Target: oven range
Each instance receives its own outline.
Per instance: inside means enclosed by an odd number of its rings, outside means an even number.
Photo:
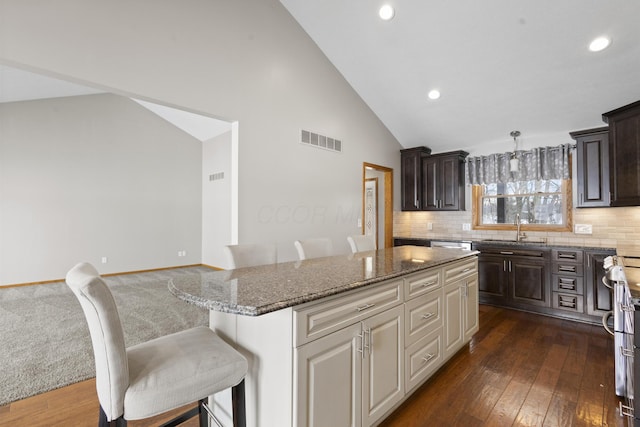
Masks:
[[[640,257],[628,256],[615,256],[606,258],[605,263],[606,274],[602,281],[613,290],[613,310],[603,316],[603,327],[614,336],[615,359],[615,377],[616,393],[620,398],[619,411],[622,416],[626,416],[634,420],[633,425],[640,427],[640,398],[637,402],[634,398],[634,383],[640,383],[640,328],[636,336],[634,324],[640,325]],[[609,320],[613,316],[613,331],[609,326]]]

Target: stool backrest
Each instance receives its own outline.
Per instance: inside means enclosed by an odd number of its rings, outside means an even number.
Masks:
[[[271,244],[240,244],[238,245],[229,245],[224,247],[224,251],[230,264],[230,268],[234,269],[237,268],[271,264],[275,264],[277,261],[277,253],[276,246]]]
[[[297,240],[293,243],[297,250],[298,254],[300,260],[330,256],[333,254],[332,243],[329,238],[314,238],[316,239]]]
[[[356,235],[352,236],[348,236],[347,239],[351,247],[352,253],[355,253],[365,251],[371,251],[376,249],[376,244],[372,236],[366,235]]]
[[[66,276],[66,282],[79,301],[87,321],[94,351],[96,371],[96,387],[100,405],[109,420],[118,419],[124,412],[124,400],[125,392],[129,385],[129,376],[126,350],[122,326],[113,295],[94,267],[88,263],[80,263],[71,269]]]

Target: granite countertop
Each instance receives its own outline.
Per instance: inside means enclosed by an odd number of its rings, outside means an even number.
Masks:
[[[477,255],[478,251],[442,248],[432,248],[413,246],[401,246],[350,255],[343,255],[269,265],[193,274],[171,279],[168,285],[170,292],[180,299],[207,309],[242,315],[255,316],[297,305],[373,284],[468,257]]]

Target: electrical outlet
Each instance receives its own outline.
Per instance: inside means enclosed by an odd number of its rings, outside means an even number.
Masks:
[[[470,231],[471,229],[471,224],[469,223],[463,223],[462,226],[463,231]]]
[[[360,218],[358,218],[357,223],[357,227],[360,228],[362,227],[362,219]]]
[[[428,224],[427,222],[427,230],[433,230],[433,223],[429,222]]]
[[[104,255],[101,259],[101,263],[104,264],[106,264],[108,262],[108,258],[105,256]]]
[[[590,224],[575,224],[574,227],[574,233],[577,234],[592,234],[592,225]]]

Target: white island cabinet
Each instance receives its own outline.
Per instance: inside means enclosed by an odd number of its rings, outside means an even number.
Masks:
[[[225,287],[215,287],[209,278],[191,283],[171,283],[170,290],[179,297],[212,310],[210,316],[211,327],[246,356],[249,362],[249,372],[245,381],[246,391],[247,425],[258,427],[276,426],[317,427],[366,427],[378,425],[471,338],[478,328],[477,267],[476,252],[453,249],[403,247],[376,251],[356,257],[330,257],[303,263],[287,263],[269,267],[232,270],[218,274],[226,273]],[[259,279],[314,297],[297,296],[285,303],[280,301],[265,312],[250,313],[258,304],[240,304]],[[224,422],[229,422],[230,399],[225,392],[212,398],[217,413]],[[263,301],[284,290],[265,289],[256,300]],[[330,291],[320,297],[312,281],[322,281]],[[335,285],[339,282],[350,283],[337,291]],[[220,299],[233,303],[229,305],[221,304]]]

